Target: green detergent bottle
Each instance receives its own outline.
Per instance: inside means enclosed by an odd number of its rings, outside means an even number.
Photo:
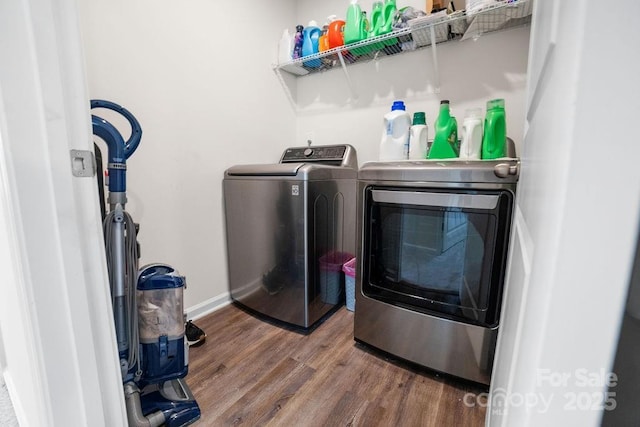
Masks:
[[[383,22],[382,27],[380,31],[380,35],[387,34],[393,31],[394,18],[397,10],[396,4],[396,0],[385,0],[383,8]],[[398,38],[392,38],[390,39],[384,40],[384,44],[388,46],[395,46],[398,42]]]
[[[481,159],[494,159],[506,156],[506,127],[505,104],[504,99],[495,99],[487,102],[487,109],[484,124],[484,133],[482,143]]]
[[[368,38],[372,38],[381,35],[382,27],[384,23],[383,8],[383,1],[374,1],[370,18],[370,26],[368,34]],[[384,43],[378,42],[371,45],[372,48],[379,50],[384,48]]]
[[[365,40],[368,34],[367,29],[367,20],[357,0],[352,0],[347,12],[344,30],[344,44],[346,45],[351,44]],[[350,52],[356,55],[364,55],[370,51],[370,47],[362,47],[350,49]]]
[[[459,145],[457,135],[457,121],[455,117],[450,115],[450,107],[449,100],[441,100],[440,109],[438,117],[434,125],[435,135],[433,143],[428,154],[428,159],[440,159],[457,158],[459,154]]]

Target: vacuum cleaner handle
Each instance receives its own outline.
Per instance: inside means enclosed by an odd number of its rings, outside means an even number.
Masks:
[[[98,108],[105,108],[117,112],[127,119],[131,127],[131,135],[128,140],[124,144],[124,153],[125,159],[128,159],[136,150],[140,142],[142,135],[142,130],[140,125],[136,118],[125,108],[115,103],[108,101],[95,99],[97,100],[91,100],[91,109]],[[103,122],[108,123],[106,120],[100,119]],[[96,119],[96,116],[92,116],[92,119]]]
[[[106,143],[108,148],[109,193],[109,203],[112,210],[116,204],[120,203],[123,208],[126,201],[126,161],[136,150],[141,140],[142,132],[140,125],[136,118],[127,110],[119,105],[109,101],[101,100],[91,100],[91,109],[96,108],[103,108],[115,111],[127,119],[131,127],[131,135],[125,144],[123,137],[113,125],[107,121],[95,115],[91,115],[93,129],[93,133],[103,139]]]

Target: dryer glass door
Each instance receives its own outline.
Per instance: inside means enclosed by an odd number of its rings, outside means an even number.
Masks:
[[[512,196],[509,191],[466,191],[416,190],[371,187],[366,191],[365,246],[363,292],[368,296],[412,309],[481,325],[497,325],[502,287],[511,214]]]

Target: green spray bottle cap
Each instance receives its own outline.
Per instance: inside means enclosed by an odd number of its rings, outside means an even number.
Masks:
[[[413,120],[412,125],[426,125],[426,117],[424,112],[415,112],[413,116]]]
[[[504,109],[505,107],[505,100],[503,99],[492,99],[494,100],[487,101],[487,110],[498,108],[500,108]]]

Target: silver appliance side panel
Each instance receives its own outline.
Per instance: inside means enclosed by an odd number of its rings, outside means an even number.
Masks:
[[[344,274],[341,269],[336,270],[329,264],[355,256],[356,242],[356,179],[337,179],[331,180],[308,181],[308,249],[309,253],[308,264],[309,283],[308,288],[308,318],[311,325],[343,300],[344,296]],[[336,254],[334,259],[331,254]]]
[[[223,180],[227,237],[229,282],[231,298],[249,308],[279,320],[304,327],[308,326],[305,302],[306,296],[305,194],[304,182],[294,179],[264,180],[259,177],[244,179],[227,179]]]

